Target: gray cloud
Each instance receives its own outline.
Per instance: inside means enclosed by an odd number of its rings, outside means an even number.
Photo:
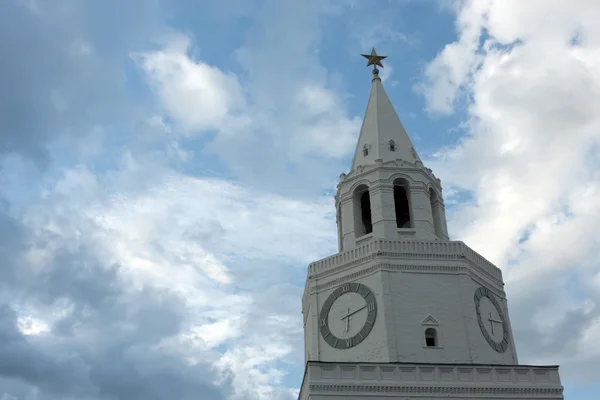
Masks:
[[[100,256],[85,245],[74,248],[55,248],[58,243],[50,232],[34,236],[27,234],[20,224],[3,213],[1,243],[10,243],[1,249],[4,262],[2,269],[2,296],[4,303],[0,304],[0,377],[0,394],[9,394],[17,398],[50,399],[82,398],[87,399],[196,399],[200,394],[207,399],[223,399],[227,390],[216,388],[212,382],[216,377],[208,364],[188,365],[181,356],[155,347],[167,339],[175,337],[185,328],[187,307],[174,293],[150,287],[137,288],[119,275],[119,266],[102,264]],[[32,336],[25,336],[18,327],[16,308],[61,312],[61,316],[54,321],[50,331]],[[34,246],[39,250],[53,248],[54,255],[41,272],[35,271],[25,264],[14,261]],[[24,397],[27,386],[38,388],[42,394],[37,396]]]
[[[50,159],[45,147],[48,142],[61,135],[84,136],[96,124],[119,124],[127,119],[129,109],[122,64],[127,60],[128,52],[147,43],[159,25],[157,9],[153,2],[138,0],[124,2],[116,0],[97,2],[60,0],[51,2],[4,1],[0,15],[0,51],[2,58],[0,65],[0,154],[15,153],[27,156],[43,167]]]
[[[0,395],[2,399],[34,400],[83,399],[223,399],[228,391],[226,380],[220,389],[213,383],[217,376],[207,360],[191,365],[175,346],[165,345],[187,328],[188,310],[185,301],[171,291],[129,282],[122,273],[122,266],[110,263],[96,244],[89,226],[77,226],[84,232],[81,239],[70,243],[62,240],[60,233],[47,229],[36,231],[25,225],[15,211],[15,205],[0,198]],[[24,156],[44,169],[53,157],[46,147],[60,137],[77,139],[87,136],[94,126],[108,124],[112,126],[127,125],[135,115],[123,68],[129,60],[130,51],[143,49],[162,28],[156,3],[141,0],[127,1],[79,1],[60,0],[51,3],[41,2],[6,1],[0,14],[0,51],[3,55],[0,64],[0,159],[10,153]],[[49,330],[35,335],[23,334],[22,319],[36,314],[53,319]],[[34,253],[44,258],[35,268],[29,257]]]

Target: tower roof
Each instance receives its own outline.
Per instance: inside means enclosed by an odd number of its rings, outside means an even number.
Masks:
[[[357,146],[352,165],[352,170],[361,165],[375,164],[375,160],[380,159],[384,162],[399,159],[414,163],[420,159],[395,110],[385,91],[377,67],[373,71],[372,86]],[[362,55],[369,59],[369,65],[381,65],[380,60],[385,57],[377,56],[374,49],[370,55]]]

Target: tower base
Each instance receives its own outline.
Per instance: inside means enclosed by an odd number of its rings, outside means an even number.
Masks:
[[[425,400],[442,398],[448,400],[471,399],[509,399],[513,400],[530,399],[564,399],[557,366],[495,365],[473,364],[382,363],[340,363],[309,361],[306,366],[303,381],[299,395],[299,400],[316,400],[335,399],[356,400],[370,399]]]

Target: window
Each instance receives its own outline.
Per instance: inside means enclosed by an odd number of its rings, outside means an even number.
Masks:
[[[367,157],[369,153],[369,149],[367,144],[366,143],[363,147],[363,156]]]
[[[439,325],[438,321],[434,319],[430,314],[422,321],[423,333],[423,347],[430,348],[435,348],[437,349],[442,348],[442,339],[440,334]]]
[[[371,209],[369,188],[365,185],[360,185],[355,191],[353,196],[354,210],[354,228],[356,237],[358,237],[372,233],[372,226]]]
[[[408,196],[408,182],[403,179],[398,179],[394,181],[394,187],[393,192],[396,218],[397,228],[411,228],[410,208]]]
[[[433,328],[427,328],[425,331],[425,338],[426,346],[429,347],[436,347],[437,345],[437,333],[435,329]]]
[[[370,203],[370,195],[368,191],[367,191],[362,194],[360,201],[362,222],[364,226],[365,230],[365,234],[368,234],[372,232],[371,208]]]
[[[390,151],[395,152],[396,150],[396,145],[394,140],[391,140],[388,142]]]

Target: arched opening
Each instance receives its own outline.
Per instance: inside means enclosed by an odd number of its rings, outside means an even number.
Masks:
[[[360,198],[361,218],[362,224],[364,227],[365,234],[368,234],[372,232],[371,206],[370,205],[370,194],[368,190],[362,194]]]
[[[408,198],[409,189],[408,191],[409,186],[407,181],[403,179],[398,179],[394,181],[394,187],[393,191],[397,228],[411,228],[410,208],[409,197]]]
[[[437,345],[437,333],[435,329],[430,327],[425,330],[425,338],[426,346],[429,347],[436,347]]]
[[[389,143],[388,141],[390,151],[395,152],[396,150],[396,145],[394,140],[389,140]]]
[[[368,187],[365,185],[360,185],[355,191],[354,196],[354,216],[355,230],[356,238],[372,232],[372,223],[370,199],[370,195]]]
[[[443,225],[441,207],[441,202],[440,198],[437,193],[433,188],[430,188],[429,191],[431,207],[435,234],[440,238],[443,236]]]

